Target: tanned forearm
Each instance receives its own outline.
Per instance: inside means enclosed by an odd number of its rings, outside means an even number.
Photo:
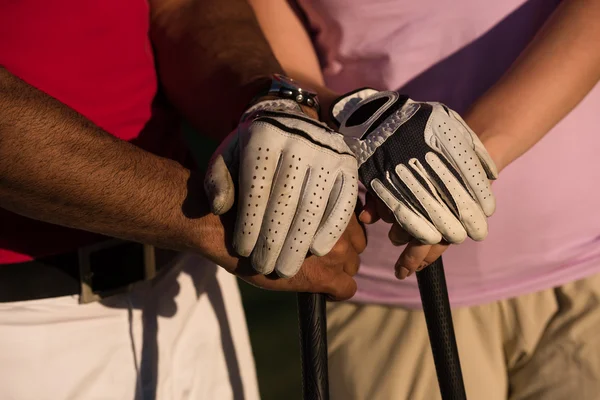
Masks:
[[[597,83],[600,78],[600,0],[568,0],[562,2],[543,28],[528,47],[502,79],[480,99],[475,104],[466,117],[467,122],[479,135],[498,165],[500,170],[528,150],[575,107]]]
[[[257,22],[252,9],[245,0],[151,0],[151,38],[155,49],[160,79],[166,93],[170,100],[196,129],[206,135],[219,140],[228,134],[236,125],[246,105],[266,83],[272,73],[281,73],[282,69],[273,54]]]
[[[192,173],[176,162],[156,156],[108,134],[71,109],[13,76],[0,66],[0,207],[28,217],[52,223],[178,250],[193,250],[214,259],[217,253],[225,254],[223,228],[218,218],[209,213],[200,183],[194,183]]]

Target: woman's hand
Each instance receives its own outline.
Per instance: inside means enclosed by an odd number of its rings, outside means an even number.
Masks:
[[[483,240],[487,234],[487,219],[494,212],[495,202],[489,180],[496,179],[497,173],[494,162],[479,139],[457,113],[440,103],[417,102],[395,92],[379,92],[364,88],[340,98],[332,107],[332,114],[339,124],[339,129],[357,159],[360,180],[370,193],[360,220],[369,224],[380,218],[393,224],[389,237],[393,243],[399,245],[409,243],[396,264],[396,276],[402,279],[437,259],[450,243],[460,243],[468,236],[475,240]]]
[[[420,271],[441,256],[444,251],[449,247],[449,243],[443,241],[437,244],[430,245],[422,243],[413,237],[400,226],[396,221],[392,213],[382,201],[367,192],[365,205],[358,219],[365,224],[372,224],[376,222],[380,219],[388,223],[392,223],[388,236],[391,242],[396,246],[406,246],[395,264],[395,274],[398,279],[404,279],[412,274],[416,271]]]
[[[392,213],[383,202],[371,194],[367,192],[365,204],[359,216],[359,220],[365,224],[369,225],[374,223],[381,219],[385,222],[392,224],[389,231],[388,236],[393,245],[398,246],[406,246],[395,264],[395,274],[398,279],[403,279],[433,263],[438,258],[449,248],[450,244],[444,240],[437,244],[424,244],[414,238],[397,223]],[[482,142],[496,165],[498,173],[502,171],[506,165],[504,158],[504,149],[507,147],[505,142],[506,136],[491,136],[491,140],[487,140],[482,137]],[[466,121],[470,124],[467,116]]]

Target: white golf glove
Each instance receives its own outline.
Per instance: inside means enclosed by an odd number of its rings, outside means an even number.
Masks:
[[[340,125],[340,130],[358,160],[360,180],[369,190],[385,203],[394,214],[397,221],[404,230],[425,244],[436,244],[443,238],[450,243],[460,243],[468,236],[475,240],[483,240],[487,234],[487,218],[495,211],[495,202],[489,179],[497,179],[497,170],[491,158],[478,138],[457,113],[440,103],[430,103],[416,102],[395,92],[380,92],[370,89],[363,89],[339,99],[332,108],[333,117]]]
[[[355,208],[358,190],[358,175],[356,159],[341,135],[319,122],[303,114],[298,104],[292,100],[266,100],[253,105],[243,116],[238,127],[222,144],[214,155],[205,178],[205,189],[214,214],[220,215],[232,208],[236,195],[234,181],[237,174],[237,217],[233,241],[234,250],[241,256],[251,256],[251,262],[257,273],[268,274],[275,270],[281,277],[292,277],[298,272],[309,250],[318,257],[327,254],[342,235]]]

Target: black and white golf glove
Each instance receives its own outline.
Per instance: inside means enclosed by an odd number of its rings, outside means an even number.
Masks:
[[[497,170],[491,158],[478,138],[457,113],[440,103],[417,102],[395,92],[363,89],[338,99],[332,108],[332,113],[358,162],[360,180],[367,188],[387,205],[402,228],[423,243],[432,244],[440,242],[442,238],[451,243],[460,243],[468,236],[475,240],[483,240],[487,234],[487,218],[495,211],[495,201],[489,180],[497,178]]]
[[[298,272],[309,250],[318,257],[327,254],[339,239],[349,222],[355,207],[358,191],[358,175],[356,159],[342,136],[321,123],[304,115],[296,101],[283,99],[261,101],[249,109],[242,118],[238,127],[221,145],[211,160],[205,180],[205,189],[214,214],[220,215],[232,208],[237,193],[237,217],[233,242],[234,249],[240,256],[250,256],[254,270],[267,275],[274,270],[282,277],[292,277]]]

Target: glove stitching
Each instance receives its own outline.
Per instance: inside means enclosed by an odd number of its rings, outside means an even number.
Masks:
[[[326,217],[324,214],[320,222],[321,222],[311,242],[311,248],[315,240],[325,229],[327,226],[332,224],[330,220],[331,216],[335,214],[340,208],[341,204],[340,200],[347,186],[346,179],[341,168],[338,168],[334,175],[336,177],[331,184],[328,191],[331,195],[332,188],[340,175],[342,181],[339,193],[330,212]],[[331,201],[329,197],[327,201]],[[336,240],[334,244],[338,241]]]
[[[438,156],[440,155],[452,166],[454,170],[462,179],[461,186],[464,186],[466,190],[476,202],[477,199],[473,190],[468,183],[466,177],[460,167],[458,166],[457,161],[452,155],[452,151],[448,148],[444,140],[439,140],[438,144],[439,144],[442,149],[442,153],[440,153],[433,148],[432,149],[434,150],[426,154],[432,153]],[[427,122],[425,130],[429,130],[432,132],[433,136],[438,137],[438,133],[436,133],[432,126],[433,122],[434,111],[431,115]],[[443,132],[442,135],[447,136],[449,135],[445,132]],[[474,153],[475,157],[477,155]],[[429,166],[431,164],[428,162]]]
[[[293,214],[292,219],[288,233],[282,242],[282,247],[287,244],[288,239],[292,237],[291,235],[296,235],[296,233],[292,231],[291,227],[295,227],[295,223],[299,217],[302,212],[303,207],[307,194],[306,188],[310,179],[312,172],[312,165],[309,164],[307,167],[304,181],[300,190],[301,195],[297,204],[296,210]],[[305,259],[305,254],[303,257],[298,259],[294,266],[294,275],[300,269]],[[292,277],[284,274],[279,275],[286,278]],[[276,266],[279,260],[279,255],[276,264]],[[279,267],[275,269],[279,271]]]
[[[425,176],[425,182],[433,186],[431,191],[433,195],[427,190],[425,188],[420,181],[415,178],[415,182],[411,185],[416,185],[431,197],[433,201],[442,209],[437,211],[434,204],[434,208],[426,206],[423,202],[424,200],[420,199],[417,194],[413,193],[414,196],[421,205],[426,211],[428,215],[422,216],[432,224],[434,228],[440,232],[446,239],[453,243],[457,242],[447,235],[451,233],[456,238],[455,224],[462,225],[461,221],[455,216],[444,202],[439,196],[431,179]],[[401,164],[400,166],[404,167],[404,172],[409,173],[414,176],[414,173],[405,165]],[[409,166],[418,173],[422,172],[412,166]],[[449,218],[455,220],[450,223],[445,222]],[[442,232],[442,229],[448,230],[445,236]],[[446,228],[437,226],[441,222]],[[406,183],[410,190],[410,183]],[[404,183],[405,181],[401,177],[400,178]],[[442,214],[445,211],[447,215]]]
[[[448,174],[448,178],[444,178],[452,182],[444,182],[455,201],[457,205],[460,217],[460,221],[463,226],[471,238],[473,238],[472,231],[467,230],[466,222],[467,220],[464,212],[470,212],[470,218],[472,218],[472,213],[477,212],[483,221],[488,221],[480,204],[476,199],[472,198],[470,194],[460,182],[456,181],[456,177],[452,174]],[[433,166],[429,160],[427,161],[438,174],[437,169],[442,167],[443,165],[439,159],[437,160],[441,166]],[[469,203],[465,202],[462,198],[462,196],[466,196],[472,201]],[[449,189],[454,186],[458,192]],[[470,221],[472,223],[477,220],[475,219]],[[440,176],[440,179],[444,180],[443,176]],[[462,208],[459,203],[462,200]],[[476,209],[472,211],[471,206]],[[459,192],[462,188],[463,193]],[[487,222],[485,225],[487,231]],[[480,231],[480,227],[476,230]],[[473,227],[476,226],[472,224]]]
[[[283,130],[278,127],[273,125],[269,122],[262,120],[255,123],[256,124],[263,125],[273,131],[284,136],[289,139],[293,140],[302,145],[307,146],[324,154],[330,157],[332,156],[341,160],[357,160],[351,151],[348,154],[344,153],[339,153],[327,147],[321,146],[312,142],[301,136]]]

